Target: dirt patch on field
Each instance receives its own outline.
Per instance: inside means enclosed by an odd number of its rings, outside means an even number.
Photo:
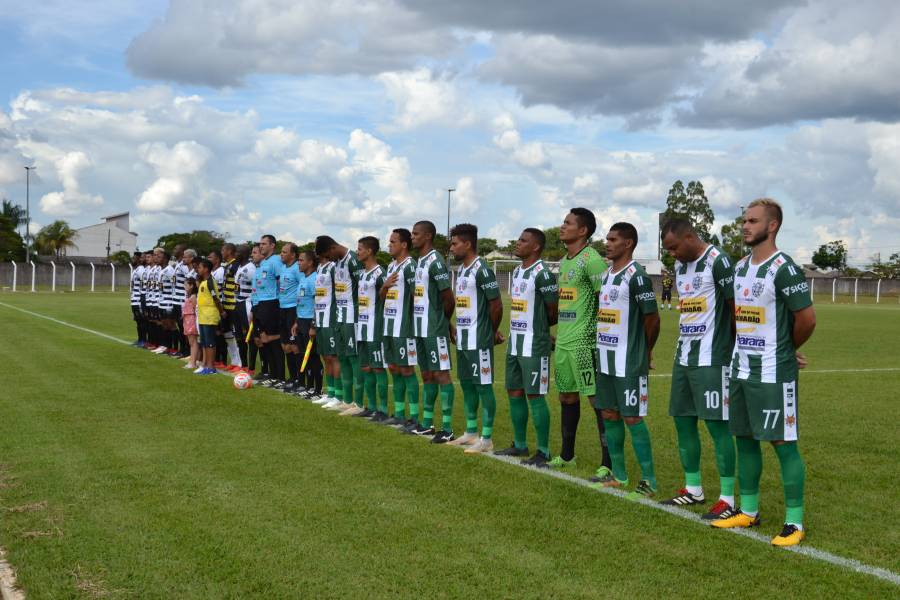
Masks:
[[[0,596],[4,600],[25,600],[25,594],[16,588],[16,580],[15,573],[12,568],[7,562],[4,550],[0,547]]]
[[[18,506],[5,508],[7,512],[14,513],[35,512],[43,510],[47,508],[47,501],[42,501]]]

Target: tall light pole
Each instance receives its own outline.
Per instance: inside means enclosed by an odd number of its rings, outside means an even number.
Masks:
[[[26,223],[25,240],[26,260],[30,259],[30,172],[38,167],[35,166],[25,166],[26,174]]]
[[[449,249],[450,235],[450,217],[451,197],[451,193],[457,190],[454,188],[447,188],[448,195],[447,208],[447,238],[448,248],[447,259],[449,262],[450,253]]]

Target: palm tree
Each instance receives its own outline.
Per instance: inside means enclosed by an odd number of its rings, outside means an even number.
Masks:
[[[65,255],[68,249],[76,247],[74,240],[78,236],[77,232],[69,226],[67,222],[62,220],[58,220],[41,229],[35,238],[35,242],[39,252],[46,254],[54,254],[56,258]]]
[[[8,220],[14,230],[18,229],[20,225],[24,224],[25,220],[25,211],[23,207],[13,204],[9,199],[2,199],[2,209],[0,209],[0,215]]]

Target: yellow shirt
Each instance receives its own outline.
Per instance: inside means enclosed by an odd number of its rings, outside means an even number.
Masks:
[[[217,293],[215,282],[211,278],[200,283],[197,298],[197,321],[199,325],[218,325],[220,321],[220,315],[215,303],[214,294]]]

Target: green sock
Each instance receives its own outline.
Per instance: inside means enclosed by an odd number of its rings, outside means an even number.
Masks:
[[[339,400],[343,401],[343,392],[342,379],[340,375],[338,376],[332,376],[334,388],[334,397]]]
[[[620,482],[628,482],[627,471],[625,467],[624,451],[625,429],[625,424],[621,419],[613,420],[603,419],[608,447],[612,465],[613,476]]]
[[[353,372],[349,357],[343,357],[340,359],[341,369],[341,380],[343,391],[343,400],[347,403],[353,403],[354,399],[354,389]]]
[[[549,408],[545,396],[531,396],[529,400],[533,421],[536,433],[537,449],[545,454],[545,456],[549,456],[549,437],[550,423]]]
[[[337,397],[336,394],[336,388],[333,375],[326,375],[326,384],[328,396],[333,398]]]
[[[675,416],[674,421],[677,434],[677,439],[680,459],[685,475],[686,486],[697,487],[701,486],[700,462],[701,448],[696,416]]]
[[[655,475],[650,436],[645,420],[642,420],[633,425],[628,425],[628,429],[631,434],[632,445],[642,471],[642,479],[649,481],[652,487],[656,490],[657,484]]]
[[[720,478],[720,495],[725,496],[734,496],[736,457],[734,439],[730,432],[728,422],[706,420],[706,425],[713,440],[716,457],[716,462]]]
[[[514,445],[516,448],[523,449],[527,447],[528,404],[526,398],[522,396],[517,397],[509,396],[509,408],[514,434]]]
[[[461,382],[464,403],[466,422],[466,433],[477,433],[477,423],[479,398],[475,383],[468,382]]]
[[[482,403],[482,437],[488,440],[492,438],[494,420],[496,411],[496,401],[493,389],[493,385],[488,384],[478,386],[478,395]]]
[[[442,419],[442,429],[448,432],[452,432],[453,407],[455,392],[455,386],[452,384],[441,384],[440,387],[441,405]]]
[[[419,402],[419,384],[417,376],[413,372],[413,374],[406,376],[406,390],[409,403],[409,411],[411,420],[418,422],[420,409]]]
[[[392,375],[393,391],[394,417],[400,419],[405,419],[406,415],[405,406],[405,400],[406,384],[405,377],[397,373]]]
[[[386,371],[382,370],[383,371],[376,371],[375,374],[377,388],[378,404],[377,402],[379,413],[388,414],[388,377]]]
[[[377,411],[377,395],[376,397],[377,381],[376,375],[373,371],[364,372],[364,389],[367,402],[367,408],[372,411]]]
[[[773,446],[780,462],[786,509],[785,523],[802,526],[804,513],[804,498],[805,466],[796,442],[788,442]]]
[[[355,395],[356,400],[357,407],[364,408],[364,398],[363,394],[364,384],[364,379],[358,355],[348,357],[352,370],[354,395]]]
[[[423,425],[425,428],[429,428],[433,426],[434,409],[439,390],[438,384],[432,383],[424,383],[423,386],[424,404],[423,409]]]
[[[759,492],[759,483],[762,471],[762,455],[759,441],[745,437],[737,437],[736,441],[738,457],[738,468],[741,493],[740,508],[743,512],[754,515],[758,512]]]

